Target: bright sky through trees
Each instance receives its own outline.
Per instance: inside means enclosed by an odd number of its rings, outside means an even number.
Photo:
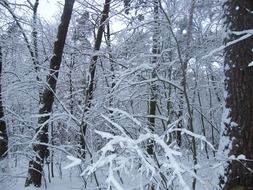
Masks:
[[[61,0],[42,0],[44,1],[40,1],[39,10],[39,14],[48,21],[52,21],[54,20],[53,18],[57,13],[59,10],[58,5],[56,4],[61,3],[62,5],[63,1]]]
[[[56,190],[90,189],[133,190],[212,190],[253,189],[253,139],[253,66],[253,0],[58,0],[0,0],[0,190]]]

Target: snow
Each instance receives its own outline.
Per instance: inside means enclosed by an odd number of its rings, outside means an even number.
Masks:
[[[248,66],[249,67],[253,66],[253,61],[249,63]]]
[[[80,173],[75,168],[67,170],[63,170],[59,167],[55,167],[54,171],[55,173],[55,177],[51,178],[51,182],[49,182],[47,177],[48,175],[47,170],[47,166],[43,169],[45,170],[46,184],[44,179],[43,181],[42,179],[42,184],[40,188],[35,188],[34,186],[24,187],[26,177],[27,173],[27,167],[28,163],[23,159],[18,161],[18,167],[11,167],[9,173],[10,174],[4,177],[8,180],[4,182],[0,181],[0,190],[53,190],[65,190],[82,189],[84,183],[80,177]],[[0,178],[0,179],[4,179],[1,177],[5,174],[0,172]]]
[[[241,155],[243,154],[237,156],[233,155],[229,156],[229,158],[227,159],[232,160],[246,160],[246,159],[245,155]]]
[[[230,32],[236,35],[238,35],[241,36],[239,35],[249,34],[253,35],[253,29],[247,29],[249,30],[236,31],[232,31]]]
[[[237,127],[239,125],[237,123],[232,121],[230,124],[231,127]]]
[[[165,14],[160,12],[161,45],[161,53],[157,54],[152,53],[153,42],[153,12],[150,6],[133,8],[130,15],[124,15],[125,6],[116,0],[112,7],[110,17],[112,47],[108,48],[106,42],[108,30],[105,34],[100,51],[87,50],[81,49],[81,40],[73,43],[73,35],[78,26],[78,18],[84,11],[90,11],[91,19],[91,34],[86,34],[87,41],[95,42],[93,37],[96,33],[96,26],[103,3],[99,1],[84,1],[85,10],[76,7],[73,15],[69,34],[67,39],[62,66],[58,82],[52,114],[37,114],[44,104],[39,104],[38,90],[46,87],[46,75],[48,71],[48,60],[43,61],[44,57],[51,57],[56,27],[52,22],[48,27],[42,20],[38,26],[40,71],[43,75],[36,75],[31,67],[31,61],[21,36],[12,39],[3,46],[4,67],[3,84],[4,111],[10,136],[9,140],[9,157],[4,164],[0,159],[0,190],[34,190],[34,187],[23,188],[27,172],[28,162],[35,153],[31,151],[34,144],[46,145],[53,154],[53,164],[55,176],[49,183],[49,172],[48,165],[44,166],[42,187],[37,189],[59,190],[82,189],[93,190],[97,189],[120,190],[148,190],[154,183],[158,189],[190,190],[193,179],[197,179],[196,190],[209,190],[216,189],[218,176],[228,160],[227,153],[231,146],[230,139],[222,135],[227,124],[234,128],[238,125],[230,119],[230,109],[224,107],[224,114],[220,125],[221,106],[224,102],[222,98],[218,102],[214,96],[222,92],[222,84],[223,75],[221,65],[223,58],[221,50],[253,35],[253,30],[235,31],[230,31],[226,34],[238,35],[239,39],[217,48],[221,41],[221,24],[218,19],[221,7],[209,8],[201,12],[201,17],[195,14],[194,24],[203,30],[192,30],[193,36],[190,55],[185,50],[184,35],[188,34],[187,2],[179,1],[171,7],[171,2],[161,1],[161,5],[165,8]],[[184,91],[181,83],[180,60],[189,57],[189,65],[194,67],[188,68],[186,89],[193,114],[194,133],[188,129],[189,116],[184,103],[182,107],[182,117],[178,113],[181,108],[181,96]],[[84,105],[87,86],[90,81],[89,64],[90,56],[99,55],[96,71],[94,99],[91,103],[91,108],[87,111]],[[48,124],[49,143],[38,143],[38,118],[43,116],[50,116],[49,120],[42,125]],[[85,159],[79,157],[80,128],[84,123],[88,124],[85,140],[87,144],[87,154]],[[155,115],[149,115],[150,83],[157,85],[157,109]],[[193,136],[196,140],[196,145],[198,162],[196,165],[192,159],[191,140]],[[21,17],[25,28],[29,34],[31,13]],[[154,142],[155,155],[149,155],[146,150],[148,142]],[[147,118],[155,118],[156,125],[155,130],[151,131]],[[48,10],[43,5],[54,4],[48,0],[42,0],[39,12]],[[116,17],[121,19],[122,31],[117,33],[113,32],[118,22]],[[201,116],[205,116],[206,137],[202,135]],[[178,146],[175,137],[179,132],[182,136],[182,147]],[[144,21],[135,23],[134,18],[139,14],[145,15]],[[214,133],[214,146],[208,141],[212,139],[212,126],[216,129]],[[244,154],[228,158],[241,160],[245,159]],[[195,96],[200,91],[202,107]],[[34,75],[42,78],[41,82],[35,82]],[[206,158],[205,147],[206,143],[210,160]],[[157,64],[151,63],[153,57],[157,57]],[[180,121],[184,124],[183,128],[177,128]],[[9,16],[6,22],[3,18],[3,23],[13,21]],[[33,39],[28,40],[33,50]],[[216,152],[219,139],[221,148]],[[114,68],[110,68],[111,61],[115,63]],[[13,81],[13,75],[9,76],[10,71],[16,75]],[[209,64],[214,69],[209,72],[208,68]],[[13,5],[16,13],[20,10]],[[112,55],[113,59],[108,58],[108,54]],[[57,10],[63,9],[61,4]],[[23,10],[29,10],[24,5]],[[17,40],[18,46],[13,45]],[[115,86],[110,88],[113,81]],[[5,32],[4,25],[1,32]],[[169,12],[167,21],[166,12]],[[225,69],[229,69],[228,63]],[[228,148],[223,152],[227,144]],[[217,153],[214,157],[212,152]]]
[[[186,35],[188,33],[187,30],[184,29],[182,32],[183,35]]]
[[[178,157],[174,157],[172,152],[170,150],[167,155],[170,158],[163,160],[164,157],[157,156],[162,165],[160,169],[156,168],[152,159],[147,159],[141,150],[136,147],[139,154],[143,160],[143,164],[140,168],[135,161],[130,155],[128,157],[116,156],[115,154],[107,155],[110,151],[110,149],[104,149],[106,154],[104,156],[99,165],[95,164],[88,164],[88,166],[81,175],[85,178],[81,178],[76,166],[81,162],[73,156],[67,156],[72,162],[70,166],[67,162],[61,164],[68,168],[61,171],[59,168],[55,168],[55,178],[53,178],[51,183],[47,182],[47,189],[43,180],[42,187],[37,188],[41,190],[61,190],[82,189],[85,185],[85,180],[88,185],[85,189],[93,190],[97,189],[94,179],[91,179],[95,170],[101,188],[105,189],[109,188],[123,190],[133,190],[142,189],[155,177],[159,176],[159,172],[166,172],[165,168],[170,168],[175,169],[171,178],[168,178],[168,184],[175,183],[177,178],[180,185],[181,183],[180,190],[190,190],[191,178],[186,178],[188,172],[192,177],[196,177],[198,180],[197,187],[198,190],[203,189],[212,189],[214,183],[210,184],[206,183],[207,178],[211,180],[208,182],[213,182],[212,178],[214,177],[213,172],[217,167],[216,163],[211,160],[207,163],[206,161],[199,159],[199,163],[194,167],[198,169],[198,176],[196,176],[187,160],[181,159]],[[25,167],[21,168],[17,168],[17,171],[23,171],[22,177],[11,183],[11,185],[4,184],[3,186],[0,186],[0,190],[36,190],[32,187],[24,188],[25,177],[27,173],[26,162],[23,162]],[[144,140],[150,135],[141,136],[139,143]],[[120,176],[124,179],[124,183],[120,183]],[[47,176],[47,167],[45,167],[45,176]],[[205,181],[199,176],[204,176]],[[70,168],[72,164],[73,168]],[[125,142],[124,145],[126,147]]]
[[[164,151],[164,158],[161,154],[158,158],[162,165],[161,170],[169,169],[173,171],[173,175],[178,181],[182,189],[186,190],[190,190],[187,182],[183,174],[186,172],[191,176],[196,178],[202,183],[204,183],[202,179],[197,176],[192,170],[191,168],[180,162],[180,157],[182,157],[182,153],[178,151],[167,145],[161,137],[155,134],[148,133],[140,135],[137,139],[133,139],[123,133],[123,136],[116,135],[106,132],[98,131],[94,131],[109,141],[107,143],[100,151],[100,155],[97,161],[90,165],[88,165],[81,175],[84,176],[90,176],[96,171],[105,167],[109,165],[108,171],[109,173],[105,181],[108,185],[108,188],[113,187],[120,190],[125,189],[115,177],[114,173],[122,168],[127,174],[129,169],[131,174],[133,167],[133,159],[141,159],[142,165],[140,171],[146,171],[147,177],[157,175],[157,169],[152,159],[148,158],[143,151],[140,146],[141,144],[149,139],[153,139],[157,144],[159,144]],[[212,148],[212,145],[206,141],[204,137],[192,133],[184,129],[182,129],[183,132],[193,136],[208,143]],[[73,165],[80,164],[80,160],[72,157],[73,163],[69,166]],[[122,128],[106,118],[104,115],[104,119],[119,129]],[[117,147],[123,150],[122,154],[116,154],[116,149],[113,147]],[[202,168],[200,164],[196,165],[198,169]],[[124,156],[124,152],[129,153]],[[130,162],[132,166],[128,167]],[[135,158],[132,156],[138,156]]]
[[[122,134],[127,135],[128,132],[122,127],[116,123],[111,120],[111,119],[106,116],[102,114],[101,116],[107,121],[112,124],[115,128],[119,130]]]
[[[44,104],[42,103],[39,104],[39,109],[42,109],[44,106]]]
[[[246,159],[245,155],[241,155],[243,154],[239,155],[238,154],[237,159],[241,160],[245,160]]]
[[[106,108],[108,109],[114,113],[119,113],[126,116],[130,119],[136,124],[139,126],[141,126],[141,122],[139,121],[131,115],[125,111],[117,108],[108,107],[110,108]]]
[[[229,155],[229,160],[235,160],[236,159],[235,155],[231,155],[230,157]]]
[[[109,168],[109,175],[107,179],[106,178],[106,183],[108,183],[108,189],[110,189],[111,185],[112,184],[116,189],[117,190],[124,190],[124,189],[120,184],[115,178],[113,174],[112,164],[113,165],[112,161],[111,160]]]
[[[220,46],[220,47],[213,50],[206,55],[202,57],[201,58],[201,59],[205,59],[209,57],[214,55],[214,54],[219,52],[225,49],[225,48],[237,43],[248,38],[252,36],[253,32],[252,34],[253,30],[247,30],[243,31],[239,31],[239,32],[234,31],[233,33],[237,35],[239,35],[246,34],[237,39],[230,42],[229,42],[225,45]]]
[[[72,156],[67,156],[68,159],[72,161],[72,163],[64,167],[63,168],[63,169],[67,169],[71,168],[75,166],[77,166],[81,164],[81,159],[76,158]]]

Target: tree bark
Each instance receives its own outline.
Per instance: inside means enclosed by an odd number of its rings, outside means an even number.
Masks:
[[[154,0],[153,2],[154,6],[153,10],[154,22],[154,28],[152,40],[153,41],[152,50],[152,54],[154,55],[152,58],[152,64],[155,65],[157,64],[158,58],[157,56],[160,54],[160,39],[159,34],[160,36],[159,29],[159,4],[158,0]],[[157,101],[157,87],[155,83],[153,81],[150,85],[150,99],[148,103],[148,115],[149,115],[148,119],[148,123],[150,131],[153,133],[155,129],[155,120]],[[148,142],[147,151],[149,155],[153,155],[154,153],[154,142],[151,138]],[[154,78],[156,77],[156,72],[155,68],[152,72],[151,77]]]
[[[34,63],[35,71],[37,75],[36,77],[37,81],[40,81],[39,74],[39,60],[38,43],[38,39],[37,22],[37,13],[39,4],[39,0],[35,0],[35,2],[33,6],[32,4],[33,12],[33,21],[32,34],[33,42],[34,58]]]
[[[89,68],[90,78],[87,91],[86,92],[85,106],[84,113],[82,114],[86,115],[90,109],[91,107],[91,102],[93,98],[95,86],[95,78],[96,68],[98,57],[96,50],[97,52],[98,50],[99,52],[102,41],[103,34],[105,29],[105,23],[108,18],[109,15],[110,5],[111,0],[105,0],[105,2],[100,23],[98,30],[94,47],[95,54],[91,59]],[[81,157],[84,158],[85,158],[86,141],[85,140],[87,125],[87,124],[84,120],[80,127],[80,133]]]
[[[225,147],[225,152],[228,152],[228,156],[232,156],[236,158],[240,156],[238,159],[230,160],[225,170],[225,175],[221,179],[220,184],[224,190],[238,189],[245,190],[253,189],[253,161],[253,98],[253,67],[248,66],[253,60],[253,35],[232,45],[228,46],[225,50],[224,69],[225,67],[225,88],[227,92],[226,103],[227,118],[224,121],[224,138],[228,139],[228,143]],[[253,0],[242,0],[238,1],[232,0],[228,0],[224,3],[225,25],[227,29],[227,36],[224,40],[225,44],[241,37],[246,34],[237,35],[231,31],[239,31],[252,30],[253,26]],[[243,159],[244,155],[247,160]]]
[[[41,99],[39,112],[42,116],[38,120],[38,124],[39,126],[36,131],[37,137],[37,141],[33,148],[36,153],[36,159],[29,162],[29,166],[28,175],[26,181],[25,186],[32,184],[36,187],[41,187],[41,181],[44,161],[48,158],[48,149],[46,144],[48,143],[48,128],[50,116],[54,100],[54,95],[56,92],[56,86],[60,67],[62,58],[63,50],[66,38],[70,20],[74,4],[74,0],[65,0],[64,9],[61,18],[61,22],[58,28],[57,39],[54,44],[53,56],[50,61],[50,71],[47,77],[47,86],[44,90],[42,95],[42,99]]]
[[[2,98],[2,67],[3,63],[2,54],[2,47],[0,44],[0,158],[2,158],[6,156],[7,155],[8,145],[8,139],[6,123],[4,119],[4,114]]]

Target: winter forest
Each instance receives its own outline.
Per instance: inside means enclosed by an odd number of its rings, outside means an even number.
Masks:
[[[0,190],[133,190],[253,190],[253,0],[0,0]],[[44,16],[50,11],[54,13],[49,18]]]

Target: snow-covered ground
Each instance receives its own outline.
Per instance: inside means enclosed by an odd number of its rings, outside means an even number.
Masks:
[[[44,179],[41,188],[36,188],[32,186],[24,188],[25,179],[27,174],[27,166],[28,164],[26,159],[20,160],[12,160],[12,162],[6,163],[6,161],[1,161],[1,169],[2,171],[0,175],[0,190],[33,190],[37,189],[44,190],[70,190],[79,189],[77,190],[86,189],[94,190],[98,189],[94,175],[89,176],[88,179],[86,175],[81,177],[81,167],[77,160],[72,161],[68,159],[64,155],[57,162],[54,168],[54,178],[50,177],[51,182],[49,182],[48,167],[49,166],[45,166],[44,171],[45,169]],[[110,179],[111,184],[115,178],[114,184],[112,184],[111,189],[126,190],[144,190],[148,189],[148,185],[150,180],[152,179],[151,175],[144,172],[142,174],[138,173],[138,167],[134,168],[133,167],[130,174],[129,171],[123,169],[121,172],[116,172],[112,175],[114,179]],[[199,179],[197,182],[196,190],[213,190],[217,189],[218,177],[217,169],[220,164],[216,161],[211,159],[209,160],[204,159],[199,162],[198,167],[198,175]],[[108,189],[108,177],[110,174],[109,166],[107,167],[103,167],[96,171],[96,176],[101,189]],[[188,186],[191,187],[192,179],[187,173],[184,176]],[[180,190],[185,189],[176,184],[173,190]],[[189,160],[184,161],[186,164],[192,158],[188,157]],[[66,166],[70,166],[74,166],[66,169]],[[2,167],[8,165],[8,168]]]

